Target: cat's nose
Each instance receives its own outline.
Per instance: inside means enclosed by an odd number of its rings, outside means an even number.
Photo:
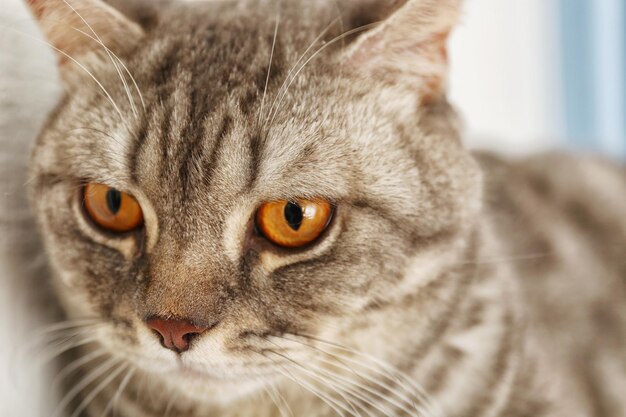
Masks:
[[[208,329],[208,327],[198,326],[186,320],[179,320],[167,319],[159,317],[147,318],[146,323],[148,327],[156,332],[160,336],[162,345],[167,348],[176,352],[181,353],[189,349],[191,341]]]

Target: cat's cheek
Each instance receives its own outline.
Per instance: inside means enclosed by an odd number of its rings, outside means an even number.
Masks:
[[[80,187],[74,181],[63,181],[47,182],[43,180],[38,189],[34,201],[40,225],[44,236],[52,273],[52,283],[70,317],[110,317],[119,306],[121,302],[120,294],[129,294],[127,287],[120,287],[129,284],[125,277],[129,275],[129,256],[136,251],[136,244],[126,241],[114,242],[113,237],[109,240],[98,235],[82,213],[82,200],[76,196]]]
[[[53,282],[57,285],[62,285],[70,288],[79,285],[83,275],[68,267],[75,264],[80,257],[76,248],[72,243],[73,235],[68,224],[68,219],[72,221],[71,198],[67,198],[66,188],[59,183],[51,183],[45,178],[41,178],[32,197],[36,212],[38,224],[44,240],[49,261],[53,274]]]

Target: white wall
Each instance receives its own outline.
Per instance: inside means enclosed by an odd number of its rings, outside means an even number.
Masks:
[[[58,90],[54,70],[54,57],[43,44],[32,39],[37,37],[38,32],[25,8],[23,0],[0,0],[0,417],[30,417],[49,416],[53,407],[46,405],[50,388],[43,369],[37,362],[40,350],[33,349],[36,329],[44,324],[50,315],[41,297],[46,287],[40,284],[47,278],[42,272],[43,259],[40,254],[37,235],[29,214],[25,185],[28,180],[26,168],[29,149],[44,119],[56,100]]]
[[[563,117],[559,110],[562,106],[560,101],[562,97],[558,66],[560,61],[558,39],[557,0],[466,0],[464,15],[460,26],[452,36],[451,45],[451,58],[452,70],[450,83],[452,100],[461,111],[467,124],[467,143],[472,146],[493,148],[508,153],[528,152],[557,146],[564,133]]]

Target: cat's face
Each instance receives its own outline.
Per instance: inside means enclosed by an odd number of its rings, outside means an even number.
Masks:
[[[225,391],[240,393],[258,386],[259,380],[283,376],[281,348],[296,360],[314,360],[311,348],[281,338],[301,337],[366,344],[355,335],[369,327],[367,316],[381,305],[393,305],[418,290],[436,268],[415,269],[415,257],[444,252],[462,237],[478,206],[478,176],[472,161],[457,141],[454,117],[442,97],[426,57],[411,70],[398,58],[415,59],[415,52],[396,51],[387,61],[377,42],[393,40],[410,29],[401,25],[419,7],[433,8],[432,14],[445,11],[417,0],[391,14],[392,25],[370,29],[366,36],[334,43],[307,62],[327,42],[346,29],[323,7],[285,5],[277,27],[276,13],[232,4],[194,6],[166,11],[150,29],[140,29],[118,14],[93,19],[118,19],[129,46],[117,49],[121,62],[103,52],[98,44],[68,50],[93,49],[77,57],[91,76],[65,57],[61,68],[68,91],[37,143],[33,157],[33,198],[57,281],[57,288],[71,318],[98,317],[96,340],[106,349],[188,393],[201,395],[208,386],[228,387]],[[110,210],[119,209],[120,194],[138,205],[142,218],[122,232],[101,225],[89,209],[89,187],[99,184],[108,187],[101,202]],[[291,247],[279,238],[307,231],[293,226],[286,201],[325,208],[312,236]],[[441,37],[434,31],[417,50],[425,56],[440,47]],[[176,341],[177,322],[197,329],[183,331],[184,349],[163,347]],[[288,232],[265,230],[265,221],[292,225]],[[284,202],[278,211],[264,210],[271,202]],[[63,7],[57,1],[38,1],[51,7]],[[357,22],[360,14],[345,10]],[[98,13],[113,13],[106,6]]]

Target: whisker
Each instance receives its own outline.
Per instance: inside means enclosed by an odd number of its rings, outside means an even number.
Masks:
[[[286,417],[286,415],[281,402],[279,405],[279,403],[276,396],[274,392],[270,390],[269,385],[265,382],[263,382],[262,388],[265,392],[270,398],[273,404],[274,404],[280,415],[280,417]]]
[[[285,369],[281,364],[265,354],[261,352],[256,352],[262,355],[267,359],[273,362],[277,366],[276,371],[285,377],[289,379],[295,383],[299,386],[310,392],[322,401],[327,405],[338,415],[342,417],[345,415],[339,408],[344,409],[344,406],[339,403],[334,399],[327,396],[314,387],[310,384],[306,382],[294,377],[289,370]]]
[[[139,380],[135,387],[135,401],[140,404],[145,396],[147,377],[145,373],[141,373],[140,376]],[[164,415],[164,417],[167,417],[167,415]]]
[[[116,369],[112,372],[95,387],[81,402],[70,416],[71,417],[78,417],[82,411],[84,411],[94,399],[124,371],[130,367],[130,365],[123,363]]]
[[[56,375],[51,384],[52,390],[55,390],[56,386],[67,376],[74,372],[76,370],[90,362],[98,358],[103,356],[108,352],[103,348],[89,353],[74,360],[69,363]]]
[[[85,319],[70,320],[66,320],[61,322],[57,322],[49,325],[39,327],[34,331],[38,334],[44,334],[55,331],[84,326],[100,322],[101,324],[102,320],[98,318],[83,318]]]
[[[174,408],[175,403],[179,396],[178,391],[172,396],[171,396],[166,405],[165,411],[163,417],[169,417]]]
[[[79,332],[71,330],[63,331],[57,334],[51,335],[45,338],[29,340],[21,350],[22,354],[31,355],[35,355],[47,351],[52,351],[60,346],[63,346],[74,341],[78,338],[82,331]]]
[[[315,58],[322,52],[327,48],[337,42],[349,36],[359,32],[364,31],[373,27],[381,23],[379,22],[376,22],[358,27],[350,30],[336,37],[330,41],[324,44],[313,54],[305,61],[293,76],[290,81],[287,85],[283,93],[280,98],[272,116],[269,125],[271,126],[277,114],[280,109],[281,105],[288,93],[290,87],[304,68]]]
[[[74,29],[99,43],[102,46],[114,67],[120,78],[121,79],[131,107],[131,110],[136,118],[138,117],[136,107],[135,109],[135,104],[127,84],[125,77],[123,77],[122,73],[119,67],[113,57],[108,47],[106,47],[100,37],[90,24],[86,20],[67,0],[62,1],[78,16],[94,35],[96,39],[90,36],[86,33],[79,29],[74,28]]]
[[[146,111],[146,104],[142,93],[135,78],[130,71],[121,58],[103,43],[93,36],[73,26],[72,29],[98,43],[109,53],[115,58],[118,64],[123,68],[125,72],[131,80],[142,105],[143,110]],[[39,71],[28,74],[29,78],[33,78],[52,83],[56,85],[58,84],[58,79],[51,77],[47,77],[41,76],[41,72]],[[0,24],[0,28],[5,28],[18,33],[23,36],[28,36],[28,34],[20,31],[12,26],[4,24]],[[18,19],[14,22],[22,23],[31,21],[31,19]],[[49,21],[60,22],[57,19],[43,18],[42,21]],[[42,60],[41,63],[47,65],[49,61]],[[40,41],[40,39],[34,39]]]
[[[390,411],[386,408],[384,409],[379,405],[366,398],[355,389],[352,386],[368,393],[374,395],[384,401],[388,402],[393,406],[403,411],[409,415],[413,415],[413,412],[405,407],[405,406],[392,400],[379,391],[368,387],[360,383],[356,380],[352,379],[330,370],[319,367],[318,371],[335,380],[347,391],[357,398],[381,412],[385,415],[389,415]],[[368,380],[386,388],[390,392],[397,395],[397,393],[393,389],[366,375]],[[357,376],[363,379],[363,374],[356,372],[353,373]],[[325,363],[335,366],[336,364],[331,361],[325,361]],[[417,408],[415,411],[420,412]]]
[[[274,393],[272,394],[281,401],[278,402],[283,404],[283,409],[280,410],[282,416],[285,417],[284,414],[284,409],[287,409],[288,413],[290,417],[294,417],[293,411],[292,410],[289,404],[280,392],[280,390],[274,385],[272,384],[271,383],[267,389]]]
[[[527,253],[529,254],[524,254],[492,258],[480,259],[468,261],[464,261],[457,263],[453,264],[453,266],[472,265],[476,265],[491,264],[508,262],[523,261],[527,261],[539,259],[547,257],[553,255],[550,253]]]
[[[378,378],[375,378],[371,375],[357,371],[342,361],[352,358],[341,357],[336,354],[324,350],[315,346],[310,345],[301,341],[297,341],[289,338],[283,338],[295,342],[311,349],[334,358],[334,360],[318,359],[328,364],[342,369],[352,373],[364,380],[371,382],[385,390],[393,394],[404,403],[412,407],[419,412],[423,411],[422,407],[418,407],[414,400],[404,394],[408,390],[398,391],[388,384]],[[384,400],[389,402],[398,409],[403,409],[405,412],[410,413],[406,406],[391,399],[378,391],[361,384],[356,381],[353,381],[358,387]],[[370,370],[389,379],[389,377],[375,368],[370,368]],[[365,364],[353,360],[353,363],[368,368]]]
[[[7,26],[4,27],[6,29],[37,42],[42,43],[65,57],[71,61],[87,74],[94,81],[110,103],[118,115],[121,121],[128,125],[127,121],[124,117],[120,109],[108,91],[98,79],[80,62],[69,54],[46,41],[24,32]]]
[[[125,76],[123,75],[119,65],[123,65],[121,59],[116,55],[100,40],[77,28],[71,28],[96,42],[101,45],[107,54],[111,61],[119,77],[122,82],[125,92],[135,119],[138,119],[138,114],[132,93],[131,93]],[[128,72],[127,68],[125,72]]]
[[[280,13],[277,13],[276,20],[272,45],[269,64],[263,93],[260,109],[258,117],[258,123],[260,123],[260,120],[263,114],[264,104],[266,96],[270,75],[273,59],[275,46],[277,38],[278,31],[280,20]]]
[[[298,336],[304,337],[335,348],[364,358],[371,361],[385,370],[390,378],[397,380],[399,375],[404,379],[418,391],[422,391],[422,388],[418,387],[412,379],[396,368],[375,357],[359,351],[337,343],[328,341],[308,335],[298,334]]]
[[[296,61],[292,67],[289,71],[283,82],[278,90],[277,94],[270,107],[264,124],[267,124],[269,117],[271,114],[277,99],[293,72],[308,53],[330,29],[338,20],[338,18],[330,22],[321,32],[311,43],[303,53]]]
[[[365,380],[373,383],[392,394],[418,412],[422,412],[422,407],[418,407],[414,401],[404,395],[402,391],[398,391],[391,386],[370,375],[355,371],[351,368],[347,369],[339,365],[334,361],[323,359],[320,360],[332,366],[335,366],[352,372],[357,376]],[[403,403],[399,403],[388,396],[375,389],[369,387],[356,381],[347,378],[337,374],[337,378],[346,379],[351,382],[360,389],[378,397],[384,401],[388,402],[393,406],[409,414],[413,413]]]
[[[425,402],[428,412],[433,413],[432,408],[439,410],[441,408],[437,406],[423,388],[417,385],[413,379],[391,365],[377,358],[360,351],[332,342],[321,339],[308,335],[298,334],[297,336],[309,339],[357,356],[374,363],[378,368],[373,367],[348,356],[341,356],[346,360],[361,366],[374,372],[383,372],[389,379],[398,383],[403,390],[408,393],[412,393]],[[302,342],[285,336],[285,339],[302,343]],[[436,414],[442,414],[440,411]]]
[[[353,415],[361,417],[363,416],[357,411],[352,402],[347,398],[345,396],[341,390],[335,389],[337,388],[336,384],[332,381],[324,378],[314,371],[311,370],[286,355],[280,353],[272,350],[267,351],[281,357],[291,363],[297,368],[299,369],[310,377],[320,382],[326,386],[330,386],[334,388],[336,393],[343,398],[346,403],[352,410]],[[371,416],[368,410],[358,407],[365,411]]]
[[[85,334],[90,334],[96,331],[100,328],[104,326],[104,324],[94,324],[92,325],[84,325],[79,327],[55,330],[46,332],[39,335],[35,335],[21,350],[25,352],[29,352],[41,345],[44,347],[52,348],[64,343],[78,336]]]
[[[37,359],[39,364],[44,364],[66,352],[77,347],[91,343],[95,342],[98,340],[97,336],[93,336],[89,338],[80,338],[74,341],[70,340],[64,344],[58,349],[51,352],[41,358]]]
[[[362,389],[362,386],[355,381],[332,372],[325,370],[320,367],[315,367],[318,369],[313,371],[319,375],[323,375],[331,380],[333,385],[337,385],[342,390],[363,403],[379,411],[385,415],[392,415],[390,410],[379,405],[368,399],[354,387]],[[384,396],[379,393],[372,390],[365,390],[375,394],[379,397],[384,400]],[[372,411],[364,407],[361,407],[368,415],[372,417]],[[408,416],[412,414],[412,412],[408,412]],[[310,364],[309,367],[313,368]]]
[[[103,375],[121,361],[116,358],[111,358],[88,374],[78,383],[68,391],[58,404],[51,417],[60,417],[62,412],[75,397],[92,383]]]
[[[125,389],[129,383],[132,377],[136,371],[136,369],[131,367],[121,382],[118,388],[101,415],[101,417],[105,417],[116,408],[117,403],[120,397]]]

